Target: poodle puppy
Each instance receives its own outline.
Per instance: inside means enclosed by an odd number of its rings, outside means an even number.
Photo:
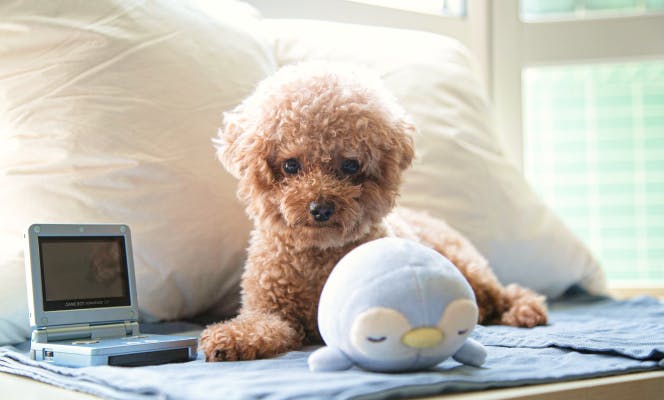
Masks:
[[[255,92],[234,110],[225,114],[223,126],[215,142],[221,162],[239,181],[238,195],[254,225],[248,250],[248,258],[242,278],[242,305],[239,315],[233,319],[208,326],[201,335],[201,345],[208,361],[245,360],[268,357],[321,341],[317,327],[317,307],[323,285],[338,260],[359,244],[386,236],[399,236],[425,243],[450,259],[470,282],[478,301],[480,322],[530,327],[546,323],[547,314],[544,297],[517,285],[502,286],[483,257],[467,239],[443,222],[420,212],[395,207],[402,173],[414,158],[413,135],[415,130],[402,109],[376,76],[365,70],[341,64],[303,63],[285,67],[259,84]]]

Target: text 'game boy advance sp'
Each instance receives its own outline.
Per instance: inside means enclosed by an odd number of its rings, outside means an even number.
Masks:
[[[137,366],[189,361],[196,358],[197,338],[166,335],[141,334],[139,327],[137,299],[130,230],[126,225],[86,225],[36,224],[29,227],[26,237],[26,249],[25,253],[28,299],[32,336],[30,353],[32,358],[64,366],[77,367],[98,365]]]

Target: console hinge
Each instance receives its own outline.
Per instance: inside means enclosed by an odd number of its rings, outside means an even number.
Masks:
[[[139,329],[137,321],[124,321],[122,322],[92,325],[86,324],[82,324],[43,328],[33,331],[32,337],[32,341],[43,343],[66,340],[85,339],[91,339],[128,336],[139,335]]]

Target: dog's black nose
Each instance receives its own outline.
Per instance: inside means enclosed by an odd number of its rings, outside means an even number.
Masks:
[[[309,202],[309,211],[315,220],[319,222],[323,222],[329,220],[332,215],[333,215],[334,211],[334,206],[332,203],[322,202],[314,202]]]

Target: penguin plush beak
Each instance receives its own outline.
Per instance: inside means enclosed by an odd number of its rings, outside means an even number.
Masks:
[[[439,329],[431,327],[425,327],[423,328],[418,328],[410,330],[402,336],[401,341],[404,345],[418,349],[431,348],[436,346],[444,339],[444,335]]]

